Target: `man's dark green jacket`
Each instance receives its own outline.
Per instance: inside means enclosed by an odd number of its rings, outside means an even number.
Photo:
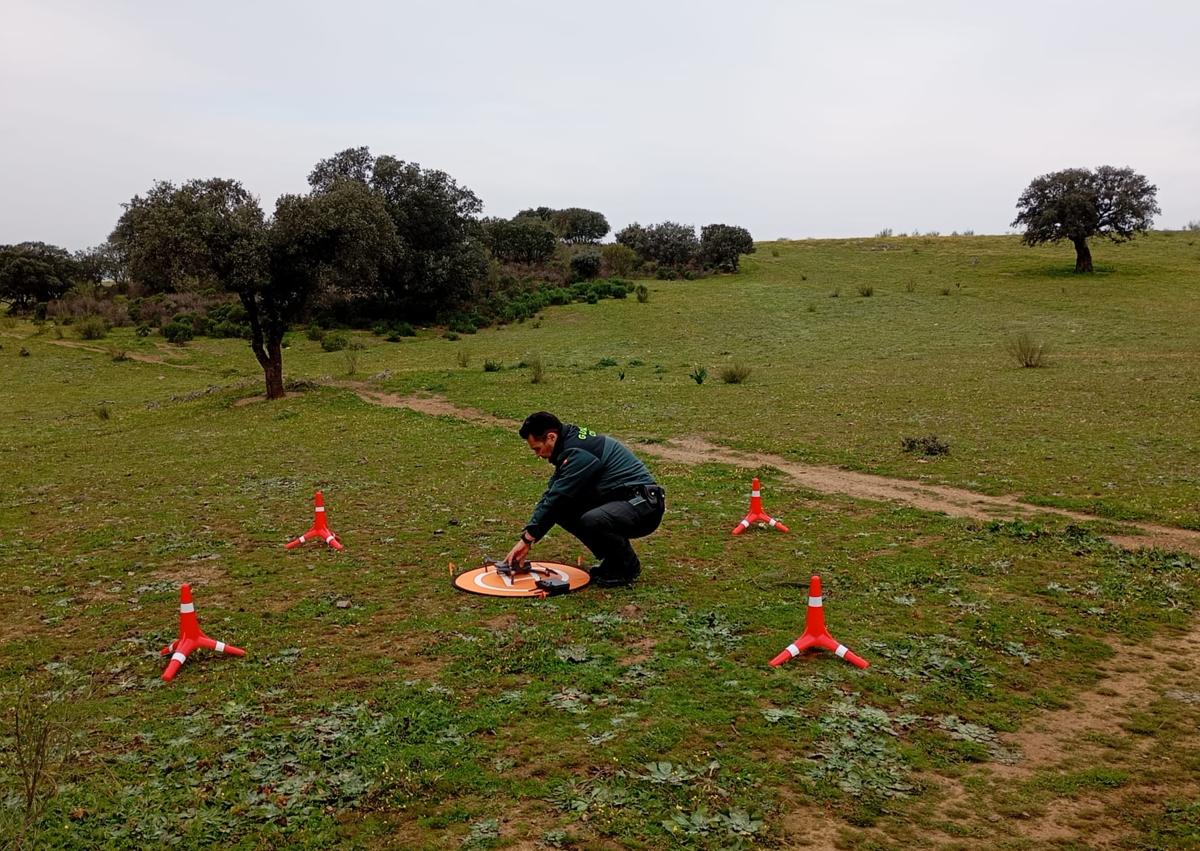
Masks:
[[[643,463],[626,447],[616,439],[572,424],[564,424],[549,461],[555,468],[545,492],[536,506],[526,529],[535,540],[543,537],[557,521],[559,516],[602,504],[605,496],[612,494],[616,498],[623,498],[622,492],[636,486],[654,485],[655,481]]]

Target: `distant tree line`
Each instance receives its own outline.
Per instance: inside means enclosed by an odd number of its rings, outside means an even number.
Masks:
[[[68,294],[87,289],[87,304],[57,311],[68,318],[90,310],[101,280],[115,280],[122,316],[149,333],[151,320],[181,341],[203,332],[245,336],[263,369],[269,398],[283,395],[282,356],[284,334],[290,326],[318,315],[358,327],[443,321],[468,333],[491,321],[519,321],[550,304],[624,297],[635,288],[622,277],[640,273],[692,277],[714,270],[737,271],[739,254],[755,250],[747,230],[723,225],[705,226],[698,241],[693,227],[673,223],[622,230],[616,243],[600,245],[611,229],[604,214],[583,208],[529,207],[510,219],[481,218],[481,199],[446,173],[359,148],[347,149],[317,163],[308,176],[309,192],[280,197],[269,215],[238,181],[221,178],[159,183],[128,201],[105,246],[74,254],[39,242],[0,247],[0,297],[13,311],[53,309]],[[204,298],[217,302],[206,314]]]

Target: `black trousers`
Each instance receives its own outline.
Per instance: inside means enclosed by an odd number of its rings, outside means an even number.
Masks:
[[[640,571],[640,562],[629,539],[647,536],[659,527],[665,511],[665,496],[661,488],[653,486],[619,499],[598,497],[577,513],[559,515],[558,525],[581,541],[601,562],[592,574],[616,578],[634,578]]]

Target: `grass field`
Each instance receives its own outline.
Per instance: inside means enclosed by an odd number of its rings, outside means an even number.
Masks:
[[[29,847],[412,848],[927,847],[1200,848],[1200,640],[1200,558],[1157,550],[1124,552],[1102,535],[1132,520],[1200,530],[1200,247],[1190,233],[1160,233],[1124,246],[1095,246],[1096,276],[1074,277],[1069,249],[1025,249],[1010,237],[910,238],[762,243],[738,276],[649,284],[652,297],[550,308],[537,320],[447,341],[432,330],[395,345],[367,335],[353,376],[346,357],[293,334],[284,376],[312,382],[283,402],[260,402],[261,373],[242,341],[201,339],[179,348],[120,329],[98,342],[16,320],[0,320],[0,400],[7,507],[0,515],[0,668],[6,755],[17,751],[12,708],[24,694],[52,726],[51,753],[65,756],[38,819],[23,831]],[[936,483],[1092,513],[1099,519],[966,520],[796,487],[769,465],[760,469],[767,507],[793,529],[728,535],[747,507],[748,474],[724,465],[649,462],[670,495],[663,529],[639,545],[646,568],[638,587],[527,603],[470,597],[450,589],[446,564],[472,565],[511,546],[549,472],[508,428],[368,403],[356,390],[430,395],[510,421],[539,408],[634,442],[694,436],[741,451]],[[873,665],[862,672],[825,653],[770,670],[765,663],[802,630],[809,574],[822,575],[830,630]],[[157,651],[174,636],[179,582],[192,582],[202,627],[249,652],[241,661],[199,653],[168,686]],[[307,528],[318,486],[347,552],[281,546]],[[7,759],[0,775],[0,837],[21,837],[22,772]],[[1048,366],[1024,370],[1005,349],[1022,331],[1049,346]],[[948,456],[902,453],[901,438],[932,434],[949,443]],[[581,548],[558,530],[534,554],[573,562]],[[745,384],[723,384],[720,370],[737,362],[751,369]],[[533,358],[545,364],[545,383],[529,383]]]

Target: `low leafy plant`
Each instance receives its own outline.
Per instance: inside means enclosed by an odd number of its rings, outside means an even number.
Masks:
[[[469,366],[470,358],[469,353],[464,349],[460,349],[456,354],[456,363],[461,368],[465,368]]]
[[[638,284],[634,291],[638,303],[647,303],[650,298],[650,292],[648,287],[644,284]]]
[[[189,323],[173,321],[162,327],[161,332],[164,338],[169,342],[178,345],[182,345],[193,339],[194,335],[193,326]]]
[[[75,325],[76,331],[81,340],[97,340],[105,338],[109,331],[109,325],[104,319],[98,316],[89,316],[82,319]]]
[[[489,358],[484,360],[483,367],[483,372],[498,372],[503,369],[503,365],[501,361],[495,360]]]
[[[316,342],[322,341],[326,334],[325,330],[314,324],[311,324],[306,330],[306,336],[308,340]]]
[[[325,334],[320,342],[322,349],[326,352],[334,352],[346,350],[351,345],[351,338],[348,332],[344,331],[333,331]]]
[[[736,362],[723,368],[720,373],[721,381],[727,384],[741,384],[746,382],[751,373],[751,368],[744,364]]]
[[[99,419],[106,421],[110,419],[111,413],[109,407],[105,404],[101,404],[96,409],[96,414]]]
[[[1023,332],[1007,340],[1006,351],[1022,368],[1039,368],[1047,365],[1047,348],[1043,341],[1034,339],[1028,332]]]
[[[695,365],[689,375],[689,377],[693,379],[698,385],[702,385],[707,377],[708,373],[707,369],[701,365]]]
[[[540,384],[544,383],[546,379],[543,361],[539,355],[534,355],[529,360],[527,364],[530,371],[530,382],[533,384]]]
[[[902,437],[901,442],[903,451],[907,453],[919,453],[926,456],[937,456],[950,454],[950,446],[948,442],[943,440],[934,434],[917,437]]]
[[[860,297],[871,297],[874,293],[874,289],[872,285],[866,284],[859,284],[856,289]]]

